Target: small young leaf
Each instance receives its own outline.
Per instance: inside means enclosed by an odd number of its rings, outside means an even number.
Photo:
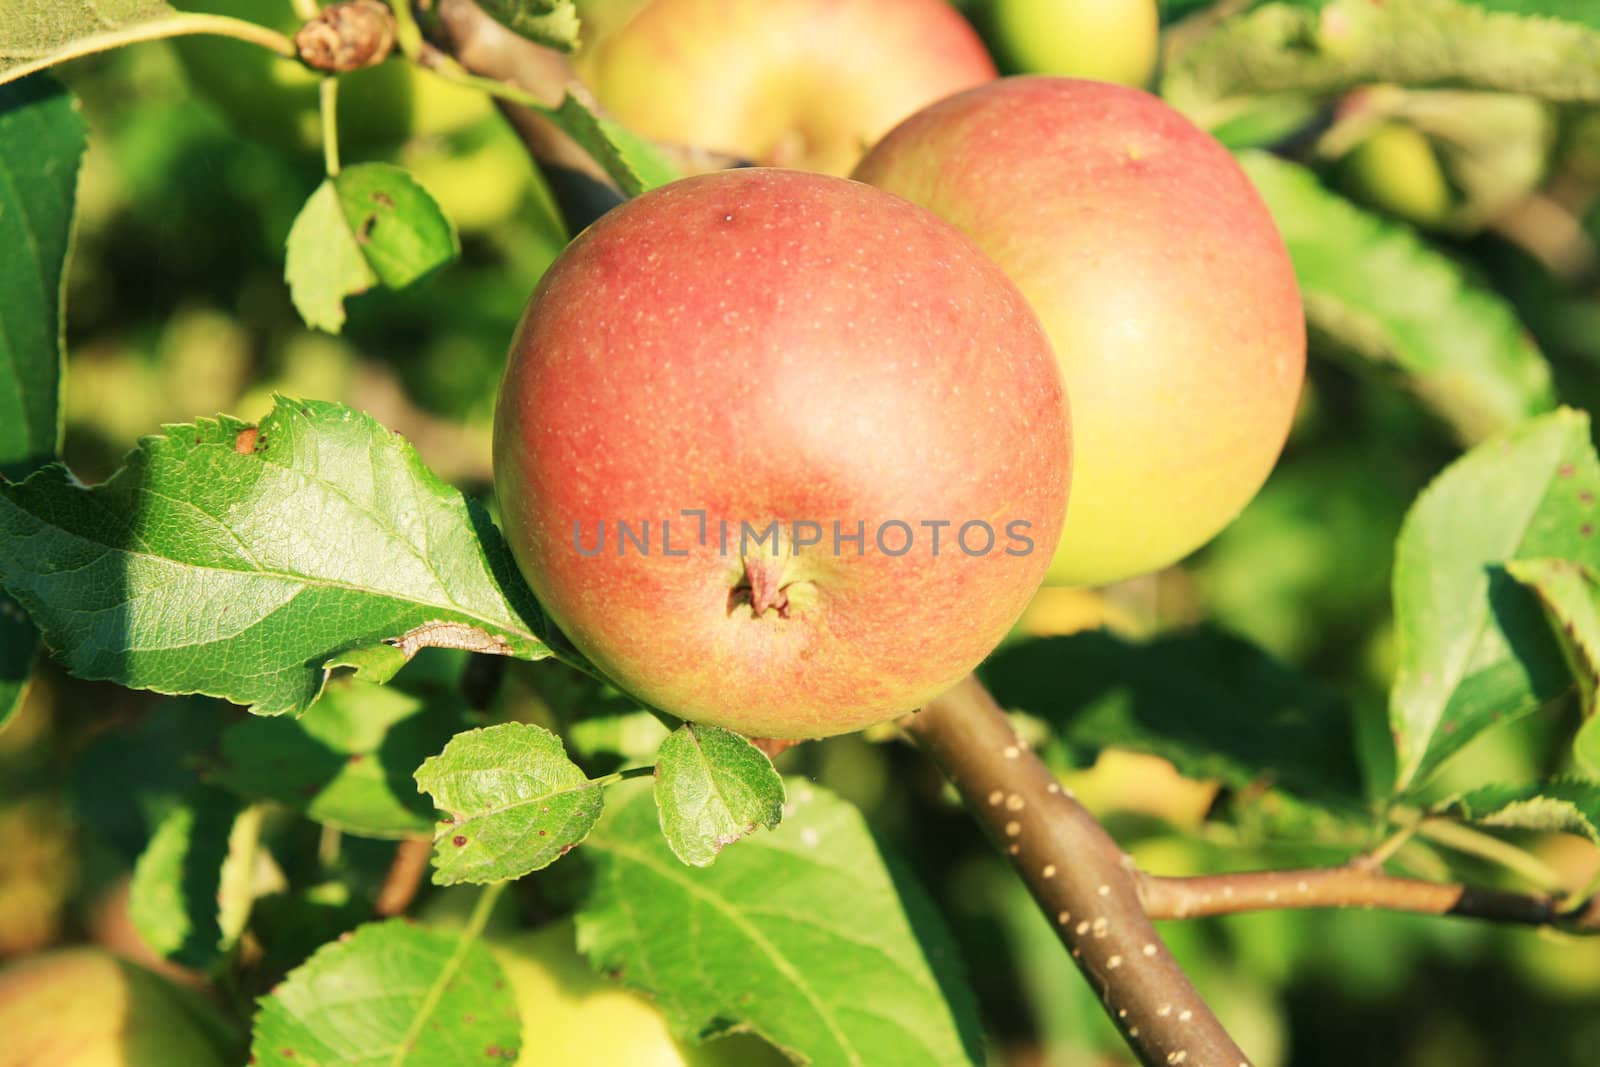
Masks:
[[[460,252],[456,231],[425,189],[401,168],[385,163],[365,163],[346,168],[336,177],[325,180],[308,200],[291,229],[288,240],[285,273],[296,308],[308,325],[336,334],[344,323],[343,299],[380,283],[390,289],[404,288],[452,260]]]
[[[462,882],[487,883],[516,878],[545,867],[585,839],[601,813],[604,793],[567,757],[560,738],[541,727],[519,723],[506,723],[458,734],[439,755],[427,759],[414,775],[419,789],[432,795],[435,807],[445,813],[435,829],[435,884],[448,885]]]
[[[144,439],[123,468],[103,485],[85,488],[60,466],[47,467],[19,485],[0,484],[0,581],[27,608],[61,661],[75,674],[168,693],[205,692],[268,714],[304,711],[322,689],[326,664],[343,650],[390,640],[406,652],[437,643],[538,660],[550,652],[533,627],[546,628],[500,537],[482,513],[424,467],[409,444],[358,412],[327,402],[280,401],[258,428],[224,416]]]
[[[1363,793],[1349,713],[1335,696],[1243,640],[1214,630],[1203,629],[1164,635],[1141,645],[1100,631],[1019,643],[998,651],[979,671],[1002,705],[1044,719],[1060,743],[1094,752],[1113,745],[1152,753],[1172,761],[1181,773],[1197,778],[1217,778],[1238,789],[1265,780],[1290,793],[1332,805],[1360,807]]]
[[[1394,583],[1399,669],[1390,699],[1390,723],[1397,749],[1398,791],[1420,785],[1451,756],[1484,731],[1532,712],[1570,685],[1570,676],[1535,598],[1505,571],[1512,561],[1551,558],[1597,565],[1595,496],[1600,493],[1600,466],[1590,442],[1588,418],[1580,412],[1564,409],[1531,421],[1481,445],[1449,467],[1416,499],[1397,541]]]
[[[343,302],[345,297],[366,291],[378,282],[378,276],[366,261],[345,220],[339,196],[331,178],[323,182],[307,201],[291,227],[286,246],[285,275],[295,307],[308,326],[337,334],[345,321]]]
[[[683,863],[708,867],[725,846],[762,827],[773,830],[781,820],[785,794],[782,780],[768,757],[743,736],[714,726],[684,724],[663,741],[657,758],[655,794],[662,831],[671,849]]]
[[[1342,348],[1391,373],[1451,426],[1458,438],[1469,444],[1552,408],[1554,401],[1549,366],[1507,302],[1406,228],[1368,213],[1324,188],[1309,170],[1263,153],[1242,153],[1241,162],[1264,198],[1289,247],[1311,327]]]
[[[1444,805],[1444,809],[1478,825],[1540,831],[1558,831],[1579,834],[1600,845],[1600,782],[1571,778],[1560,778],[1550,781],[1520,786],[1493,785],[1474,790],[1452,799]]]
[[[574,0],[480,0],[480,5],[488,14],[514,32],[537,43],[569,53],[575,51],[578,45],[580,28],[578,12]]]
[[[1255,94],[1296,91],[1332,94],[1370,81],[1419,86],[1446,84],[1532,95],[1558,101],[1589,102],[1600,100],[1600,32],[1581,23],[1489,10],[1509,6],[1501,2],[1471,3],[1460,0],[1304,0],[1294,3],[1267,3],[1234,16],[1184,52],[1165,76],[1161,94],[1182,110],[1204,119],[1218,101]]]
[[[707,869],[679,864],[661,835],[654,805],[642,789],[616,803],[582,850],[593,876],[578,912],[579,944],[593,964],[654,996],[678,1036],[695,1041],[732,1029],[748,1029],[816,1067],[853,1064],[966,1065],[983,1061],[975,1008],[953,943],[921,891],[885,858],[856,809],[808,783],[792,782],[782,826],[742,842]]]
[[[129,897],[129,917],[145,944],[160,955],[200,970],[210,968],[236,941],[248,917],[259,811],[247,811],[231,794],[204,787],[196,791],[161,822],[135,866]],[[235,867],[230,878],[223,877],[229,862]]]
[[[652,144],[613,120],[605,117],[584,101],[569,93],[558,108],[546,112],[553,120],[605,169],[627,196],[635,196],[675,180],[682,175]]]
[[[222,735],[222,760],[213,780],[251,799],[272,799],[319,822],[359,836],[390,838],[429,832],[432,827],[432,807],[416,791],[411,775],[428,756],[438,751],[465,723],[460,702],[449,699],[426,700],[400,689],[347,680],[334,683],[301,718],[252,719],[232,726]]]
[[[258,1067],[291,1067],[383,1064],[387,1067],[433,1067],[445,1064],[513,1062],[518,1056],[522,1039],[518,1009],[501,967],[483,943],[397,919],[361,926],[348,937],[325,945],[264,999],[255,1021],[251,1060]]]

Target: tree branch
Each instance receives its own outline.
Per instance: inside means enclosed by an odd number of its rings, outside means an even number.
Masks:
[[[1354,863],[1342,867],[1245,872],[1193,877],[1160,877],[1139,872],[1136,876],[1137,890],[1148,914],[1154,919],[1179,919],[1273,909],[1365,908],[1473,918],[1512,924],[1554,927],[1571,933],[1600,934],[1600,904],[1592,898],[1572,907],[1553,897],[1394,877]]]
[[[1062,789],[1044,763],[1019,741],[1002,709],[975,678],[970,677],[902,723],[907,731],[957,788],[972,813],[1007,854],[1118,1027],[1145,1067],[1245,1067],[1249,1061],[1221,1026],[1164,945],[1147,915],[1133,864],[1086,809]]]
[[[490,18],[471,0],[439,0],[433,43],[472,75],[514,85],[550,107],[558,106],[577,75],[563,54],[523,39]],[[516,131],[546,181],[569,232],[576,233],[624,198],[597,162],[547,118],[532,109],[497,98],[497,106]],[[428,66],[426,50],[420,60]]]

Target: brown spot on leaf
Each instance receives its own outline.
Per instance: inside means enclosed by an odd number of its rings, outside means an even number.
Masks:
[[[234,445],[234,450],[240,454],[251,454],[255,452],[258,444],[259,432],[256,427],[247,427],[236,434]]]
[[[374,191],[371,195],[371,199],[376,203],[382,207],[390,209],[394,208],[395,204],[394,200],[387,194],[380,190]]]
[[[465,835],[455,835],[452,839],[452,844],[457,847],[462,847],[466,844],[468,839]]]

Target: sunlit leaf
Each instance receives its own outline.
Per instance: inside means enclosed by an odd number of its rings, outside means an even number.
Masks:
[[[1398,790],[1422,784],[1443,762],[1485,731],[1531,712],[1569,686],[1571,678],[1535,597],[1505,571],[1512,561],[1551,558],[1597,565],[1595,496],[1600,493],[1600,466],[1590,442],[1588,417],[1564,408],[1531,421],[1481,445],[1448,468],[1419,497],[1405,521],[1397,545],[1394,582],[1399,668],[1390,703],[1390,721],[1398,756]]]
[[[388,641],[410,654],[420,647],[443,646],[536,659],[550,654],[533,627],[544,625],[497,532],[479,510],[425,469],[410,445],[365,416],[335,403],[282,400],[258,428],[225,416],[144,439],[123,469],[102,485],[86,489],[60,466],[47,467],[21,484],[0,486],[0,580],[24,604],[60,660],[76,674],[169,693],[201,692],[244,704],[263,714],[303,711],[322,689],[326,664],[345,650]]]
[[[430,794],[442,815],[435,831],[435,883],[445,885],[461,882],[489,883],[518,877],[549,865],[584,839],[600,815],[604,794],[567,756],[560,737],[531,724],[506,723],[457,735],[439,755],[429,758],[414,774],[418,788]]]
[[[517,1007],[502,970],[486,946],[461,934],[430,929],[399,919],[359,927],[349,936],[325,945],[264,998],[255,1021],[251,1057],[256,1067],[327,1067],[382,1064],[386,1067],[435,1067],[439,1065],[508,1063],[517,1060],[522,1039]]]
[[[785,794],[783,782],[767,756],[743,736],[717,727],[685,723],[663,741],[657,757],[655,794],[662,830],[673,852],[686,864],[709,866],[725,846],[762,827],[772,829],[780,823]]]
[[[982,1062],[974,1004],[953,944],[920,890],[887,861],[855,808],[805,782],[791,782],[784,820],[776,830],[747,838],[706,869],[680,864],[660,834],[655,805],[643,790],[618,800],[581,851],[593,873],[578,913],[580,947],[599,968],[652,995],[679,1036],[696,1040],[734,1028],[748,1029],[816,1067],[870,1064],[966,1065]]]

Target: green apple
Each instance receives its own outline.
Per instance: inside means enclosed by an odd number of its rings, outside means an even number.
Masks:
[[[1139,90],[1086,80],[1020,76],[997,81],[937,103],[899,125],[862,161],[855,177],[929,207],[967,233],[1008,273],[1029,299],[1051,337],[1071,402],[1074,451],[1072,501],[1049,579],[1064,584],[1101,585],[1161,568],[1178,560],[1214,536],[1251,500],[1276,462],[1294,416],[1305,364],[1305,324],[1295,278],[1283,241],[1253,186],[1227,150],[1161,101]]]
[[[1040,584],[1059,533],[1069,474],[1069,433],[1060,377],[1043,330],[1015,285],[963,235],[922,208],[859,183],[800,171],[748,168],[677,181],[613,209],[565,249],[535,291],[514,339],[495,414],[494,480],[510,546],[543,606],[575,645],[626,691],[676,716],[763,737],[816,737],[852,731],[915,709],[957,682],[1001,641]]]
[[[991,38],[1002,57],[1019,72],[1079,77],[1136,86],[1148,84],[1158,59],[1160,21],[1157,0],[991,0],[988,13]]]
[[[173,39],[180,60],[193,86],[218,107],[240,133],[284,150],[310,152],[320,147],[319,74],[295,62],[281,58],[257,45],[213,36],[187,36]],[[462,129],[488,117],[494,109],[486,94],[447,82],[412,63],[397,59],[341,76],[338,103],[340,141],[347,148],[376,148],[397,145],[413,135],[436,135]],[[300,26],[290,0],[177,0],[174,6],[187,11],[226,15],[253,21],[291,35]]]
[[[192,998],[154,975],[97,948],[71,948],[23,958],[0,971],[0,1067],[223,1067],[224,1062]]]
[[[1447,223],[1456,207],[1458,198],[1445,176],[1440,160],[1427,136],[1414,127],[1403,123],[1385,122],[1380,125],[1340,161],[1337,174],[1341,187],[1355,198],[1372,207],[1421,226],[1440,226]]]
[[[517,1067],[596,1067],[601,1064],[634,1067],[789,1067],[790,1061],[766,1043],[750,1035],[736,1035],[697,1045],[676,1041],[663,1015],[646,997],[598,975],[576,950],[574,925],[568,920],[493,941],[491,948],[514,990],[522,1020],[523,1046]]]
[[[995,77],[994,66],[976,32],[945,0],[592,0],[581,9],[588,20],[577,67],[602,104],[622,122],[650,138],[727,152],[760,163],[845,175],[868,147],[897,122],[929,102]]]

